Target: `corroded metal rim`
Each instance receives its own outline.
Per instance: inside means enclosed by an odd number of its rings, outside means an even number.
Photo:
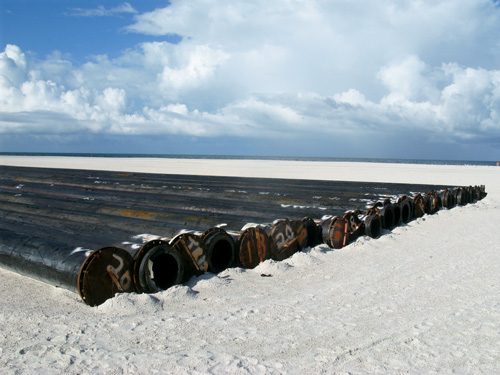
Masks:
[[[78,291],[83,301],[91,306],[96,306],[101,304],[108,299],[114,297],[115,293],[132,292],[135,290],[132,276],[133,258],[127,251],[116,247],[103,247],[92,252],[85,260],[81,267],[78,275],[77,286]]]

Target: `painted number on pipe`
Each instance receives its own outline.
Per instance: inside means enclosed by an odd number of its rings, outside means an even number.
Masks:
[[[198,269],[205,272],[208,270],[208,263],[206,257],[206,255],[200,243],[193,237],[189,236],[188,238],[188,242],[186,245],[194,260]]]
[[[121,292],[125,291],[130,289],[131,285],[131,279],[129,270],[125,270],[125,272],[122,272],[124,268],[124,262],[123,258],[116,254],[112,254],[113,258],[117,259],[119,263],[116,268],[111,265],[107,265],[107,271],[110,276],[117,287]]]
[[[279,231],[275,237],[278,250],[279,251],[280,251],[287,245],[292,241],[293,241],[295,237],[292,229],[288,222],[285,226],[284,231]]]

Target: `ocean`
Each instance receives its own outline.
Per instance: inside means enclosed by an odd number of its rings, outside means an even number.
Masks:
[[[301,161],[332,162],[351,162],[374,163],[393,163],[416,164],[445,165],[463,165],[486,166],[496,166],[498,162],[494,161],[448,160],[414,159],[369,158],[355,158],[333,157],[307,157],[285,156],[253,156],[231,155],[200,155],[178,154],[133,154],[111,153],[48,153],[26,152],[0,152],[0,156],[4,155],[23,156],[53,156],[76,157],[98,157],[121,158],[165,158],[188,159],[213,159],[262,160],[278,160]]]

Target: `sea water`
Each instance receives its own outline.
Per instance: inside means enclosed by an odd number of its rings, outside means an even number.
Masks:
[[[364,163],[368,162],[379,163],[418,164],[445,165],[463,165],[486,166],[497,166],[497,161],[480,161],[458,160],[443,160],[421,159],[401,159],[379,158],[354,158],[332,157],[306,157],[284,156],[266,156],[218,155],[201,155],[179,154],[136,154],[114,153],[39,153],[17,152],[0,152],[0,155],[27,156],[53,156],[76,157],[98,157],[121,158],[159,158],[192,159],[208,159],[255,160],[274,160],[297,161],[335,162],[360,162]]]

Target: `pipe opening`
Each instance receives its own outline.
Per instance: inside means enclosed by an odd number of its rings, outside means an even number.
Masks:
[[[376,238],[380,236],[382,228],[382,222],[379,216],[378,215],[374,215],[367,218],[365,223],[366,233],[366,234],[372,238]]]
[[[165,244],[161,244],[156,246],[149,248],[141,258],[135,261],[139,264],[136,271],[137,275],[136,277],[139,282],[138,292],[153,293],[164,290],[174,285],[182,283],[186,270],[186,265],[182,254],[175,249]]]
[[[312,247],[313,247],[322,243],[323,243],[322,238],[321,228],[315,223],[313,219],[307,217],[307,218],[302,219],[302,221],[306,230],[307,234],[307,245],[305,246]]]
[[[219,272],[227,268],[232,264],[233,258],[233,245],[228,240],[224,239],[220,239],[209,249],[210,257],[210,265],[214,272]]]
[[[432,214],[432,197],[426,197],[424,202],[425,206],[425,213],[430,214]]]
[[[394,222],[394,226],[398,226],[401,223],[402,219],[402,215],[401,206],[398,204],[394,204],[393,206]]]
[[[401,206],[401,218],[403,223],[408,223],[410,219],[411,214],[410,212],[410,208],[409,204],[407,204],[403,203]]]
[[[158,290],[163,290],[167,289],[172,286],[177,284],[177,280],[179,275],[179,270],[180,266],[176,258],[172,254],[164,253],[157,256],[153,259],[149,259],[149,267],[148,267],[150,271],[149,276],[151,282],[155,285]]]
[[[394,215],[393,210],[388,207],[390,206],[387,206],[384,212],[383,217],[383,227],[386,229],[391,229],[394,225]]]

